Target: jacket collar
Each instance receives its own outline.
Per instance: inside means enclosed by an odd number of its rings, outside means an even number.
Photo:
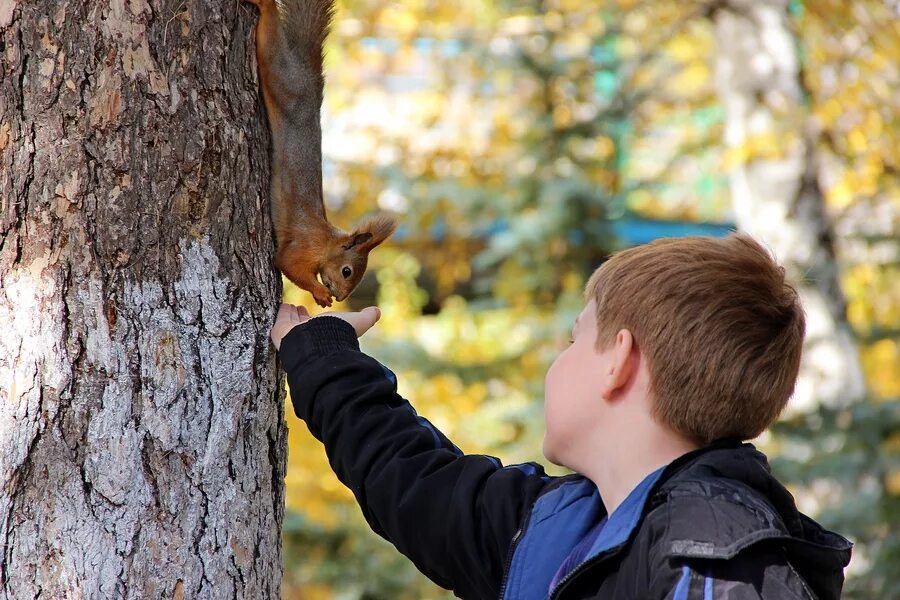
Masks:
[[[846,538],[828,530],[798,511],[790,492],[771,474],[766,457],[752,446],[731,440],[721,442],[674,461],[649,502],[648,510],[662,503],[667,504],[671,517],[667,522],[666,545],[662,550],[670,557],[713,559],[730,559],[745,549],[764,540],[778,541],[792,565],[820,598],[836,598],[835,590],[840,590],[844,567],[849,563],[852,545]]]
[[[676,513],[683,516],[669,525],[667,553],[671,556],[713,558],[730,558],[742,549],[763,539],[780,539],[789,551],[822,567],[824,571],[840,573],[849,561],[851,543],[840,535],[828,531],[797,511],[790,493],[771,475],[765,456],[752,446],[735,439],[723,439],[684,455],[646,477],[613,514],[585,558],[571,573],[599,557],[612,555],[632,538],[643,516],[663,502],[679,503]],[[561,563],[593,526],[607,514],[595,484],[586,478],[577,475],[564,478],[537,499],[514,547],[509,569],[506,576],[503,598],[546,598],[548,586]],[[726,532],[715,530],[717,524],[728,523],[733,527],[736,519],[741,527]],[[814,573],[801,573],[808,581],[816,578]],[[712,510],[728,512],[711,519]]]
[[[751,444],[733,440],[721,440],[708,446],[684,455],[667,466],[650,500],[650,509],[666,502],[675,514],[686,516],[671,523],[669,533],[672,544],[669,555],[727,559],[759,539],[770,537],[791,538],[838,550],[848,550],[851,544],[844,538],[826,530],[797,510],[793,497],[771,473],[766,457]],[[693,512],[697,519],[686,517]]]
[[[595,485],[587,478],[576,476],[538,498],[516,544],[506,581],[503,597],[529,600],[547,597],[549,585],[560,565],[595,524],[608,515]],[[647,476],[632,490],[619,507],[610,515],[602,530],[581,562],[573,568],[572,573],[602,554],[612,551],[624,545],[631,537],[643,514],[647,500],[664,469],[660,468]],[[557,587],[567,579],[563,577]]]

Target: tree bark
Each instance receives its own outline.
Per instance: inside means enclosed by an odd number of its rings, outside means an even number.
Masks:
[[[258,99],[252,38],[256,9],[240,2],[136,0],[84,1],[0,0],[0,283],[0,598],[278,598],[281,578],[280,531],[283,513],[286,442],[282,387],[267,334],[280,293],[280,280],[272,265],[273,246],[268,206],[268,139]]]
[[[804,101],[796,42],[789,29],[788,0],[724,0],[714,8],[717,41],[716,78],[717,92],[726,110],[725,142],[733,204],[737,225],[768,245],[798,285],[807,318],[807,334],[801,371],[791,408],[805,411],[821,403],[837,407],[858,400],[866,390],[855,341],[846,318],[845,302],[840,285],[831,229],[826,217],[815,157],[815,140]]]

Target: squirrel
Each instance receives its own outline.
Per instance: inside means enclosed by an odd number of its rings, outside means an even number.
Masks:
[[[291,282],[311,293],[319,306],[331,306],[333,295],[339,301],[344,300],[355,289],[365,272],[369,252],[392,234],[397,226],[395,220],[385,215],[375,216],[349,234],[334,226],[327,219],[323,200],[320,108],[323,96],[323,43],[329,32],[334,12],[334,0],[247,0],[258,7],[260,14],[256,30],[256,52],[258,69],[272,140],[271,192],[272,212],[277,244],[276,265]]]

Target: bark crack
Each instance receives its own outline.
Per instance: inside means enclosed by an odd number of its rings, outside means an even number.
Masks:
[[[201,570],[200,585],[198,589],[198,597],[203,589],[205,583],[210,583],[207,577],[207,568],[205,558],[207,554],[201,549],[201,544],[207,528],[207,518],[209,514],[209,500],[203,488],[202,482],[196,487],[202,497],[201,507],[202,511],[199,521],[198,528],[193,540],[194,554],[199,557],[199,561],[201,565]]]
[[[17,225],[21,223],[27,204],[28,199],[35,174],[34,166],[35,148],[35,131],[33,122],[29,122],[25,127],[27,141],[27,163],[25,166],[25,173],[20,191],[17,195]],[[16,255],[14,259],[16,263],[20,262],[24,243],[23,236],[16,236],[18,242]],[[24,227],[18,228],[20,232],[25,229]]]
[[[268,455],[271,468],[271,472],[272,492],[271,497],[273,514],[277,515],[281,512],[279,488],[283,479],[278,458],[279,452],[278,427],[276,424],[274,433],[270,429],[270,434],[267,435],[269,442]],[[280,415],[282,422],[284,417]],[[280,396],[280,393],[275,396]],[[272,433],[275,434],[274,438]]]
[[[4,486],[7,490],[7,496],[9,500],[7,513],[4,517],[5,528],[2,546],[4,550],[0,564],[0,589],[6,589],[9,575],[9,566],[11,562],[11,551],[14,545],[9,542],[12,518],[15,513],[14,506],[16,505],[17,497],[22,490],[25,482],[30,474],[32,465],[37,462],[31,459],[42,436],[42,431],[40,425],[40,410],[38,410],[37,424],[36,430],[22,461],[17,464]],[[36,377],[37,381],[34,386],[38,391],[38,407],[43,405],[43,387],[40,381],[40,373]]]
[[[152,459],[150,455],[153,444],[152,438],[149,433],[145,433],[141,446],[141,459],[143,472],[149,486],[154,506],[159,512],[163,510],[160,498],[158,486],[156,479],[151,466]]]
[[[25,93],[24,88],[25,74],[27,70],[29,58],[29,54],[26,50],[26,45],[23,39],[23,32],[21,26],[17,31],[17,35],[19,46],[19,51],[22,57],[21,64],[21,70],[19,74],[18,81],[19,94],[17,97],[17,107],[21,115],[25,115],[24,106],[24,101]]]

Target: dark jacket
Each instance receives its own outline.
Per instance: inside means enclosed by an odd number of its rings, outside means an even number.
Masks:
[[[373,530],[390,541],[429,578],[463,598],[583,598],[650,599],[839,598],[851,544],[798,512],[790,494],[770,473],[765,457],[749,444],[725,440],[681,457],[644,480],[612,515],[607,515],[594,483],[581,476],[549,477],[538,464],[502,466],[496,457],[464,454],[397,394],[395,374],[360,350],[352,327],[338,318],[321,316],[295,328],[282,340],[281,359],[288,376],[295,411],[326,448],[330,464],[342,482],[352,490]],[[550,591],[548,587],[562,562],[596,524],[606,520],[582,561]]]

